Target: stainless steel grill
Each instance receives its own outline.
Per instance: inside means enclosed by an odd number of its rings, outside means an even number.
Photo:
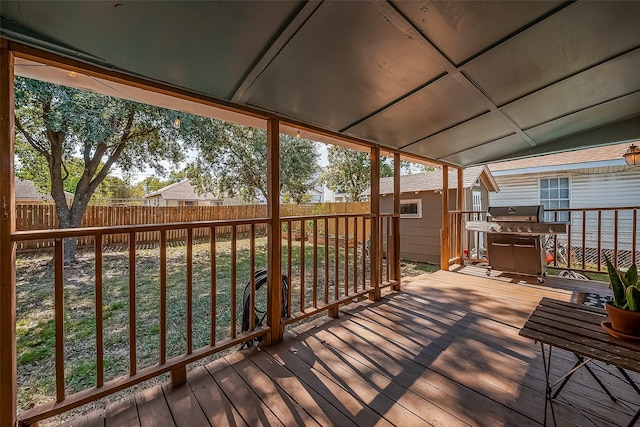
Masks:
[[[542,205],[532,206],[489,207],[487,221],[471,221],[466,224],[467,230],[487,232],[487,253],[489,264],[487,275],[489,275],[492,268],[503,271],[536,276],[539,282],[543,283],[546,272],[546,252],[542,243],[541,236],[547,234],[565,234],[567,227],[566,223],[552,222],[544,222],[544,209]]]

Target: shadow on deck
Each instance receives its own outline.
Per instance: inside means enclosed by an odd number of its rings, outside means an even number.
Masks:
[[[544,373],[539,345],[518,335],[519,330],[542,296],[571,301],[581,292],[606,291],[606,286],[592,282],[579,284],[551,279],[543,285],[518,278],[517,285],[507,280],[441,271],[420,276],[405,284],[401,292],[387,294],[379,303],[364,302],[345,307],[338,319],[318,319],[287,333],[283,343],[271,347],[238,352],[189,371],[187,384],[174,389],[169,385],[148,389],[73,422],[73,426],[126,426],[315,425],[329,426],[408,425],[482,426],[487,425],[533,426],[541,424],[544,416]],[[619,400],[613,403],[588,374],[578,371],[562,393],[560,402],[556,407],[559,425],[624,425],[638,408],[638,395],[607,366],[595,364],[603,379]],[[555,363],[555,375],[573,364],[572,355],[558,350],[561,363]]]

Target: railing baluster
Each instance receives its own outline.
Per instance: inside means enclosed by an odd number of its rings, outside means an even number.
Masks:
[[[292,275],[292,221],[287,221],[287,241],[288,271],[288,275],[289,285],[287,291],[287,302],[288,300],[287,309],[287,316],[291,318],[292,308],[292,282],[293,284]]]
[[[614,210],[614,265],[617,269],[618,264],[618,209]]]
[[[130,232],[129,235],[129,345],[130,367],[129,371],[131,376],[135,375],[137,371],[137,358],[136,313],[136,232]]]
[[[313,307],[317,307],[317,302],[318,280],[318,240],[317,219],[314,219],[313,222],[313,261],[314,265],[313,272],[313,294],[312,299]]]
[[[349,244],[349,237],[348,229],[349,231],[348,222],[348,217],[344,216],[344,221],[345,225],[344,230],[344,255],[345,259],[344,266],[344,284],[345,290],[344,292],[345,296],[349,296],[349,248],[348,250]]]
[[[633,210],[632,221],[632,252],[631,250],[632,256],[632,264],[636,263],[637,241],[637,220],[638,222],[637,214],[637,210],[635,209]]]
[[[571,267],[571,230],[572,212],[568,210],[568,217],[567,234],[568,238],[567,247],[567,268],[570,269]]]
[[[191,354],[193,350],[193,323],[192,325],[193,319],[193,228],[187,228],[186,268],[186,318],[186,350],[187,354]]]
[[[231,337],[234,338],[237,336],[236,326],[237,318],[237,294],[237,280],[236,276],[237,270],[237,229],[235,225],[232,226],[231,241]]]
[[[353,237],[354,243],[353,252],[354,256],[353,261],[353,290],[356,294],[358,290],[358,273],[357,275],[358,269],[358,255],[357,257],[358,251],[358,216],[354,216],[354,239]]]
[[[54,244],[54,263],[55,267],[54,280],[54,288],[55,310],[54,314],[55,330],[55,360],[56,382],[56,399],[58,403],[65,399],[65,380],[64,357],[64,275],[63,270],[64,268],[63,239],[56,238]]]
[[[103,339],[103,280],[102,237],[101,233],[94,236],[95,240],[95,282],[96,286],[95,293],[96,336],[96,385],[98,388],[103,386],[104,382],[104,365],[103,360],[104,356]]]
[[[598,271],[601,271],[601,262],[602,252],[601,243],[602,221],[602,210],[598,210],[597,227],[597,261]]]
[[[390,252],[389,247],[390,249],[390,232],[391,220],[390,222],[391,217],[385,217],[384,222],[386,223],[386,227],[385,234],[386,242],[384,242],[386,252],[382,252],[386,254],[385,260],[386,266],[386,282],[390,282],[390,270],[389,266]]]
[[[335,285],[334,293],[334,297],[336,301],[339,299],[339,253],[338,249],[339,245],[339,220],[336,216],[335,220],[334,241],[334,259],[335,263],[334,268],[334,287]]]
[[[366,289],[366,279],[367,249],[367,241],[366,222],[367,218],[363,217],[362,226],[362,230],[363,234],[362,239],[363,239],[362,254],[362,290]],[[371,262],[371,259],[368,261]]]
[[[212,226],[210,229],[210,268],[211,272],[210,283],[211,304],[210,313],[211,318],[210,323],[210,344],[213,346],[216,342],[216,329],[217,300],[217,264],[216,259],[217,255],[216,246],[216,227]]]
[[[166,355],[167,317],[166,313],[167,305],[166,301],[167,287],[167,234],[166,230],[160,230],[160,237],[160,287],[159,306],[160,311],[159,316],[160,329],[159,346],[159,362],[162,366],[166,361]]]
[[[582,236],[581,249],[582,255],[581,259],[582,263],[581,263],[583,271],[585,269],[586,261],[586,219],[587,211],[583,209],[582,214]]]
[[[252,331],[255,329],[255,224],[251,224],[250,231],[251,235],[250,236],[250,293],[249,308],[250,306],[249,315],[249,330]]]
[[[305,221],[301,219],[300,224],[301,235],[300,248],[300,311],[304,313],[305,307],[305,301],[306,297],[305,292],[305,236],[306,232],[305,227]]]
[[[329,220],[326,216],[324,219],[324,300],[325,304],[328,304],[329,298],[329,244],[328,246],[329,238]]]

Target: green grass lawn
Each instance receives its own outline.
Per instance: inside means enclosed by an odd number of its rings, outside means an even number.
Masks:
[[[17,337],[19,410],[49,402],[55,394],[54,355],[55,349],[53,275],[52,255],[49,251],[19,254],[16,266],[18,308]],[[95,263],[93,251],[79,250],[76,262],[64,269],[65,297],[65,380],[68,394],[95,386],[96,371],[95,282]],[[103,316],[105,381],[127,374],[129,359],[129,260],[127,251],[107,248],[103,255]],[[154,244],[136,251],[136,349],[138,369],[157,364],[159,359],[159,250]],[[186,246],[174,245],[167,249],[167,358],[183,354],[186,350]],[[193,246],[193,349],[208,345],[210,340],[211,298],[210,294],[211,272],[209,243],[198,243]],[[216,340],[231,336],[231,247],[229,239],[219,238],[217,245]],[[236,329],[240,334],[242,314],[242,295],[250,274],[250,252],[248,239],[239,239],[237,248]],[[327,290],[330,300],[334,293],[334,250],[331,246],[329,252],[330,281],[324,286],[324,249],[318,253],[318,299],[322,301]],[[300,307],[300,242],[292,244],[292,313]],[[305,243],[305,307],[312,305],[313,259],[313,246]],[[411,276],[438,269],[430,264],[402,262],[403,276]],[[266,237],[256,238],[255,269],[267,267]],[[338,256],[340,260],[339,281],[344,281],[344,249],[339,249]],[[354,252],[349,250],[349,281],[352,289]],[[287,246],[283,250],[283,274],[287,272]],[[258,300],[266,298],[264,287],[256,296]],[[360,281],[362,260],[358,258],[358,277]]]

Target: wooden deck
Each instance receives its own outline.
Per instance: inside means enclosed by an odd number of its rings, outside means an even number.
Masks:
[[[216,426],[220,425],[349,426],[396,425],[486,426],[490,425],[535,426],[542,423],[544,403],[544,374],[539,345],[518,335],[518,331],[543,296],[569,301],[577,299],[579,291],[607,292],[603,285],[551,279],[541,286],[534,279],[511,281],[450,272],[438,272],[421,276],[406,284],[401,293],[390,293],[377,303],[363,302],[345,308],[338,319],[319,319],[286,334],[282,344],[268,348],[235,353],[189,372],[187,385],[174,389],[168,385],[149,389],[107,407],[105,411],[74,421],[72,426]],[[602,375],[603,379],[619,400],[614,404],[582,369],[566,387],[556,408],[561,426],[602,425],[625,425],[640,404],[639,396],[616,376]],[[553,365],[557,372],[573,364],[572,354],[556,351],[564,361]],[[596,372],[603,373],[608,367],[597,365]]]

